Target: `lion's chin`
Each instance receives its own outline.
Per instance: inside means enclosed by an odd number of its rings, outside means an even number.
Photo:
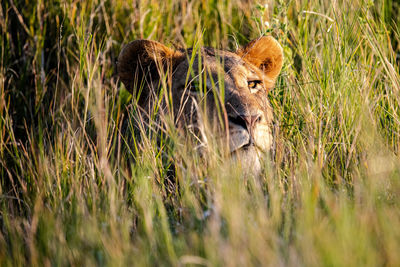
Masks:
[[[241,148],[236,150],[231,153],[234,164],[240,164],[242,168],[245,175],[253,175],[257,176],[261,174],[262,168],[262,152],[257,149],[257,147],[253,145],[242,146]]]

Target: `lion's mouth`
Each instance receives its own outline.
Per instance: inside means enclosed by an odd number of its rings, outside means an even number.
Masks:
[[[248,140],[247,141],[244,137],[240,136],[241,137],[231,137],[229,141],[229,148],[231,153],[241,149],[246,149],[251,146],[253,145],[248,138]]]
[[[259,145],[257,141],[257,140],[251,136],[247,130],[246,129],[237,127],[238,128],[235,128],[230,130],[229,139],[229,145],[230,153],[234,153],[238,151],[248,152],[257,151],[262,152],[266,152],[268,149],[268,145],[260,143]],[[271,138],[270,137],[267,133],[263,136],[264,141],[265,141]]]
[[[241,130],[235,130],[235,132],[231,133],[230,134],[229,143],[230,153],[234,153],[238,151],[248,151],[252,149],[253,148],[258,148],[252,137],[251,137],[245,129]]]

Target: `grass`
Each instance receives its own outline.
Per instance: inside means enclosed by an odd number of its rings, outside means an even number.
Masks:
[[[225,265],[378,266],[400,266],[400,81],[399,68],[400,38],[399,1],[385,1],[270,1],[268,8],[260,1],[215,0],[195,1],[107,1],[103,0],[83,1],[27,1],[8,0],[0,2],[0,19],[0,262],[0,266],[95,265]],[[170,124],[165,133],[169,138],[157,139],[153,131],[126,136],[123,129],[131,130],[142,122],[136,120],[134,102],[115,75],[115,61],[123,44],[138,38],[158,40],[171,46],[190,47],[200,44],[232,50],[263,34],[272,34],[284,46],[285,60],[283,70],[270,97],[279,131],[276,132],[277,151],[272,164],[267,160],[262,178],[246,177],[242,167],[225,161],[216,148],[202,157],[193,152],[193,145]],[[173,161],[176,181],[171,182],[170,172]]]

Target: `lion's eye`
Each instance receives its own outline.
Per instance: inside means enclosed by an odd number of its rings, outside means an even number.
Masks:
[[[259,91],[262,87],[262,81],[260,80],[255,80],[251,81],[248,81],[248,88],[249,88],[251,93],[255,93]]]
[[[193,82],[189,84],[185,87],[186,89],[184,90],[188,90],[191,93],[199,93],[200,91],[200,86],[198,82]]]

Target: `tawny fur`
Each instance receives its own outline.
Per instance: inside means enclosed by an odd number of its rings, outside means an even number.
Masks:
[[[197,50],[175,51],[158,42],[146,40],[137,40],[127,45],[120,54],[117,65],[119,75],[126,88],[133,94],[142,113],[141,118],[155,118],[150,113],[155,111],[170,112],[179,128],[186,128],[188,132],[195,134],[197,140],[207,140],[203,133],[207,125],[215,125],[211,128],[214,136],[218,136],[228,142],[221,142],[229,145],[229,150],[234,158],[238,159],[258,172],[261,168],[261,156],[271,151],[273,143],[273,132],[272,128],[273,114],[268,98],[267,93],[273,86],[283,64],[283,51],[278,42],[272,37],[261,37],[251,42],[242,49],[236,52],[231,52],[204,47]],[[160,93],[162,81],[170,81],[165,89],[172,100],[172,108]],[[206,80],[202,83],[206,88],[205,92],[200,93],[201,88],[194,89],[197,82],[206,76]],[[218,115],[222,101],[222,114],[225,119],[225,125],[221,125]],[[214,98],[221,95],[223,87],[225,99]],[[161,105],[156,110],[153,105]],[[224,83],[219,83],[222,78]],[[205,110],[200,109],[205,106]]]

